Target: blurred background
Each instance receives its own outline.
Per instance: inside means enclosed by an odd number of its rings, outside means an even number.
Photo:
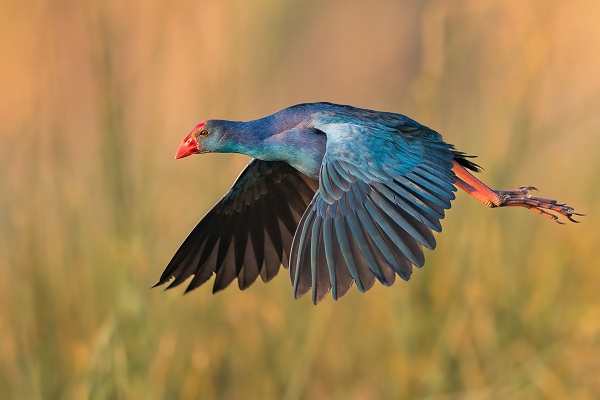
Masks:
[[[118,399],[211,398],[284,399],[393,399],[596,398],[600,390],[600,270],[597,235],[600,168],[600,3],[596,1],[330,1],[116,1],[1,1],[0,6],[0,80],[0,396],[4,398]],[[245,156],[207,155],[175,161],[174,153],[181,140],[197,122],[212,118],[247,120],[265,116],[295,103],[328,101],[406,114],[440,132],[461,150],[479,156],[484,181],[496,189],[535,184],[543,196],[565,201],[587,214],[582,223],[561,226],[524,209],[489,210],[462,192],[448,213],[435,251],[426,253],[427,263],[410,281],[360,294],[355,288],[337,303],[329,297],[315,308],[308,297],[294,302],[288,272],[283,270],[269,285],[259,282],[243,293],[233,286],[213,297],[210,285],[182,297],[183,290],[150,289],[184,238],[206,211],[224,194],[248,160]]]

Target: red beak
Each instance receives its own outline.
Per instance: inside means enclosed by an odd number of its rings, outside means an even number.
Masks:
[[[203,152],[200,148],[199,144],[195,137],[196,132],[198,132],[207,122],[202,122],[197,125],[194,128],[184,139],[182,143],[179,146],[176,155],[176,159],[184,158],[190,155]]]
[[[199,153],[200,151],[198,147],[198,143],[194,135],[194,131],[187,136],[179,146],[176,155],[176,159],[183,158],[196,153]]]

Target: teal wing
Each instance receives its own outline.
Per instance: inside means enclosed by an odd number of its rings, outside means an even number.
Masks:
[[[406,281],[410,278],[413,266],[421,267],[424,263],[423,247],[433,249],[436,243],[432,231],[441,232],[440,222],[455,196],[454,175],[452,171],[453,147],[443,142],[438,133],[409,120],[395,126],[388,124],[319,123],[316,127],[327,134],[327,146],[319,177],[319,187],[300,222],[292,246],[290,264],[295,297],[300,297],[312,289],[312,300],[316,305],[331,290],[334,299],[341,298],[354,282],[361,292],[369,290],[377,280],[388,286],[393,284],[397,274]]]
[[[265,283],[274,277],[282,264],[287,267],[293,236],[299,221],[315,192],[317,185],[316,181],[302,174],[284,162],[269,162],[253,159],[240,175],[230,190],[200,221],[180,247],[164,271],[157,285],[171,281],[169,288],[177,286],[193,276],[185,292],[187,292],[205,283],[215,274],[213,293],[222,290],[237,278],[240,289],[246,289],[260,276]]]

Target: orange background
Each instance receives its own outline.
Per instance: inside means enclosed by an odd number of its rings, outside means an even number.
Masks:
[[[113,1],[29,1],[0,3],[0,188],[0,393],[5,398],[275,398],[279,399],[496,398],[592,398],[600,392],[600,306],[597,215],[600,185],[600,4],[596,1],[330,1]],[[581,225],[560,226],[523,209],[489,210],[461,193],[444,222],[435,252],[426,252],[427,264],[409,282],[360,294],[354,289],[338,303],[328,299],[315,308],[307,297],[294,302],[286,270],[268,285],[257,283],[243,294],[233,287],[213,297],[206,286],[183,298],[180,291],[149,290],[185,236],[213,203],[224,193],[247,161],[245,156],[209,155],[174,161],[176,146],[195,124],[209,118],[244,120],[259,118],[295,103],[329,101],[406,114],[439,131],[460,150],[479,156],[484,181],[496,188],[536,185],[543,195],[565,201],[588,214]]]

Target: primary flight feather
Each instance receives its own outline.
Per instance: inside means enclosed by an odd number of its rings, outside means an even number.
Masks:
[[[442,140],[440,134],[403,115],[328,103],[308,103],[290,107],[264,118],[246,122],[211,120],[198,124],[179,146],[176,158],[210,152],[247,154],[253,158],[226,194],[195,227],[168,264],[157,285],[171,281],[169,288],[174,287],[192,277],[186,292],[204,284],[215,273],[213,292],[222,290],[237,278],[239,289],[248,288],[259,276],[265,283],[276,275],[281,265],[289,267],[296,299],[312,289],[312,300],[316,304],[331,291],[334,299],[342,297],[354,283],[361,292],[369,290],[377,280],[387,286],[392,285],[397,275],[406,281],[410,278],[413,266],[424,266],[423,246],[432,250],[436,244],[432,231],[441,232],[440,222],[455,196],[456,186],[490,207],[513,206],[526,207],[558,222],[557,213],[573,221],[574,209],[553,200],[529,196],[531,186],[510,190],[492,190],[468,172],[480,170],[467,156]]]

